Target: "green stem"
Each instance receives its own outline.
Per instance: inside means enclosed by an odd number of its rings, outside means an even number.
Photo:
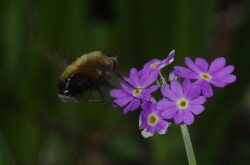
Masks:
[[[188,159],[189,165],[195,165],[197,164],[196,161],[192,145],[190,137],[187,126],[186,125],[182,125],[180,126],[181,128],[182,134],[185,146],[186,152]]]
[[[185,146],[186,152],[188,159],[189,165],[195,165],[197,164],[196,161],[192,145],[189,133],[186,125],[182,125],[180,126],[181,128],[182,134]],[[167,84],[166,79],[160,69],[158,72],[161,82],[160,83],[157,79],[157,85],[159,86]]]
[[[163,75],[161,70],[159,70],[158,73],[160,77],[162,85],[168,84],[166,82],[166,81],[165,77]]]

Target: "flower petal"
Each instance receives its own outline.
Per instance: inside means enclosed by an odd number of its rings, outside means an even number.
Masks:
[[[225,66],[226,62],[225,58],[224,57],[221,57],[217,58],[213,61],[212,62],[209,68],[208,74],[209,73],[213,73],[218,70],[223,68]]]
[[[142,113],[142,116],[146,116],[145,115],[147,116],[148,112],[147,114],[148,111],[150,113],[152,109],[154,104],[150,103],[152,102],[144,101],[146,102],[142,102],[141,108],[142,107],[144,113]]]
[[[179,76],[184,78],[193,79],[197,79],[199,77],[198,73],[191,71],[191,70],[184,67],[179,66],[175,66],[174,69],[175,69],[174,73]]]
[[[173,101],[175,101],[179,99],[175,93],[166,85],[163,85],[161,88],[161,92],[163,96]]]
[[[139,83],[139,76],[138,72],[136,68],[132,68],[130,71],[129,80],[135,88],[136,86],[137,88],[137,86]]]
[[[209,82],[205,81],[202,82],[200,88],[201,86],[202,93],[204,96],[208,98],[209,97],[213,96],[213,91],[211,86]]]
[[[158,69],[161,69],[170,64],[174,61],[175,50],[173,50],[169,53],[168,57],[161,61],[159,65],[158,64]]]
[[[115,100],[114,101],[115,104],[121,107],[126,105],[134,98],[130,96],[127,97],[121,98],[119,98]]]
[[[143,129],[141,133],[144,138],[147,138],[152,136],[155,135],[151,133],[145,129]]]
[[[120,89],[113,89],[111,90],[110,91],[110,95],[115,98],[121,98],[129,96],[129,94],[124,91]]]
[[[160,63],[160,60],[156,59],[153,59],[151,60],[145,64],[142,70],[143,70],[142,74],[149,74],[153,71],[157,70],[157,67],[153,68],[150,66],[154,63]]]
[[[185,60],[186,65],[192,70],[195,72],[200,73],[201,71],[201,69],[188,57],[186,57]]]
[[[175,124],[181,124],[183,122],[184,118],[184,110],[179,110],[177,114],[176,116],[175,114],[174,120]]]
[[[223,82],[230,83],[231,83],[235,82],[237,78],[236,77],[235,75],[225,75],[225,76],[218,78],[217,79]]]
[[[193,114],[198,115],[205,110],[205,107],[202,105],[190,105],[188,109],[193,113]]]
[[[139,119],[139,129],[141,127],[142,123],[141,117],[141,113],[140,112]]]
[[[228,83],[222,81],[218,78],[214,78],[209,82],[212,84],[217,87],[221,88],[225,87]]]
[[[156,91],[158,88],[158,86],[157,85],[153,85],[146,89],[147,91],[148,92],[152,93]]]
[[[202,96],[200,96],[194,99],[189,101],[189,104],[192,105],[201,104],[205,103],[206,99],[206,97]]]
[[[148,125],[146,129],[147,129],[147,131],[153,134],[155,133],[155,127],[154,126],[150,126]]]
[[[186,97],[187,97],[187,96],[189,92],[191,87],[191,83],[190,79],[185,79],[182,86],[183,86],[183,96]]]
[[[166,110],[166,109],[171,107],[176,106],[176,102],[170,101],[167,99],[163,99],[159,101],[156,103],[156,109],[159,110]]]
[[[175,50],[172,50],[169,54],[167,58],[168,60],[172,59],[175,55]]]
[[[162,120],[160,121],[156,124],[156,131],[160,134],[164,134],[168,131],[167,130],[169,123],[168,125],[167,121]]]
[[[140,87],[145,88],[149,86],[156,81],[158,77],[158,73],[157,70],[155,71],[153,71],[149,74],[142,74],[141,76],[140,83]]]
[[[141,99],[143,101],[150,102],[152,97],[150,92],[142,91],[139,98],[137,99]]]
[[[191,125],[194,121],[194,117],[192,113],[188,110],[184,110],[183,116],[184,122],[186,125]]]
[[[170,84],[171,89],[177,96],[177,97],[181,98],[179,97],[183,97],[183,92],[181,84],[177,81],[172,81]]]
[[[208,66],[209,66],[207,62],[208,61],[206,61],[202,58],[196,58],[195,63],[200,69],[202,72],[207,72],[208,70]]]
[[[144,101],[151,101],[152,96],[150,95],[158,89],[158,86],[156,85],[154,85],[146,89],[143,89],[140,95],[140,98]]]
[[[197,97],[201,94],[201,90],[200,86],[196,84],[192,84],[192,85],[190,89],[188,95],[187,93],[187,98],[190,100],[192,100]]]
[[[225,68],[218,70],[217,71],[213,73],[212,77],[214,78],[218,77],[222,77],[222,76],[231,74],[234,70],[234,66],[230,65],[228,66],[225,67]]]
[[[139,109],[140,104],[140,100],[134,98],[124,109],[123,111],[125,115],[126,114],[130,111],[133,111],[137,109],[138,107]]]
[[[169,75],[169,76],[168,80],[171,81],[177,81],[179,78],[180,77],[176,75],[174,71],[172,71]]]
[[[178,112],[178,107],[176,106],[171,106],[173,107],[168,107],[161,112],[161,116],[165,119],[171,119],[175,117]]]
[[[134,88],[131,83],[127,81],[128,79],[126,81],[125,77],[124,79],[120,81],[120,84],[122,88],[126,91],[130,91],[134,90]]]

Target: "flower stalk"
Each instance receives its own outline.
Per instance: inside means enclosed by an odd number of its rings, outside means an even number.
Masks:
[[[194,165],[198,164],[196,162],[195,155],[193,149],[192,144],[188,130],[187,126],[185,124],[181,124],[183,125],[180,125],[183,138],[185,146],[187,156],[189,164],[190,165]]]
[[[191,140],[187,126],[184,124],[182,124],[180,125],[183,138],[186,152],[189,164],[190,165],[197,165],[194,152],[193,149]],[[166,81],[166,80],[163,75],[160,69],[158,72],[158,73],[160,77],[162,84],[163,85],[167,84]]]
[[[159,70],[158,73],[159,74],[162,85],[168,84],[167,83],[165,79],[161,70]]]

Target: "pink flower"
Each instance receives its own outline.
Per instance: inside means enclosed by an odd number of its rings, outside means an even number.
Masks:
[[[159,101],[156,106],[156,110],[157,109],[163,112],[160,114],[166,119],[173,119],[176,125],[177,124],[184,124],[182,123],[189,125],[193,123],[194,121],[194,115],[198,115],[202,112],[203,112],[205,108],[202,104],[205,103],[206,99],[204,96],[200,96],[201,92],[200,87],[197,85],[191,84],[190,80],[189,79],[185,79],[182,86],[181,85],[178,81],[172,81],[170,85],[170,88],[168,85],[164,85],[161,89],[161,93],[165,98]]]
[[[196,80],[195,84],[198,84],[201,88],[203,96],[210,97],[213,95],[213,91],[211,86],[210,84],[220,88],[224,87],[230,83],[232,83],[236,81],[236,76],[231,74],[234,70],[234,66],[230,65],[225,67],[226,61],[224,57],[216,58],[210,65],[204,59],[200,58],[196,58],[195,63],[189,58],[185,58],[185,62],[188,67],[188,68],[177,66],[174,67],[175,71],[176,74],[181,77],[190,79],[194,79]]]

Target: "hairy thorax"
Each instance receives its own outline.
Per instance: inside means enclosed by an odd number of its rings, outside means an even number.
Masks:
[[[70,75],[77,73],[79,75],[81,75],[93,83],[97,83],[101,81],[111,74],[113,70],[113,63],[112,58],[109,57],[105,55],[101,52],[100,51],[97,51],[93,52],[83,55],[80,57],[66,68],[64,72],[62,73],[61,77],[62,81],[63,79],[67,79]]]

